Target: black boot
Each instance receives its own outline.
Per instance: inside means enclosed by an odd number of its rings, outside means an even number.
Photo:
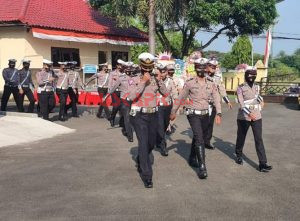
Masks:
[[[272,170],[272,166],[270,166],[265,163],[261,164],[259,164],[259,171],[262,172],[270,172],[268,171]]]
[[[241,156],[237,156],[236,161],[237,164],[243,165],[243,160]]]
[[[60,119],[58,120],[63,122],[67,120],[66,119],[64,115],[60,115],[58,119]]]
[[[196,155],[198,160],[199,166],[199,170],[198,175],[200,179],[206,179],[208,175],[207,176],[207,171],[205,163],[205,150],[203,145],[198,145],[200,146],[195,146]]]
[[[198,168],[199,166],[196,155],[195,148],[195,146],[194,139],[191,146],[191,150],[188,163],[190,163],[188,164],[192,167]]]
[[[208,149],[214,150],[216,148],[209,143],[207,144],[205,144],[205,148]]]

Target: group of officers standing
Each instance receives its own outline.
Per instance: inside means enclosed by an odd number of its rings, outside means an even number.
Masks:
[[[107,64],[99,64],[99,72],[87,80],[86,84],[82,83],[78,72],[75,71],[76,62],[60,62],[60,71],[54,72],[51,68],[52,62],[45,60],[43,69],[36,74],[38,85],[38,92],[41,116],[45,119],[49,119],[49,112],[54,108],[54,88],[60,100],[59,120],[65,120],[67,109],[72,107],[73,117],[78,117],[76,104],[78,97],[78,88],[83,88],[97,78],[98,93],[103,98],[98,110],[97,117],[102,118],[103,109],[112,126],[115,126],[115,117],[119,110],[121,116],[119,124],[122,128],[122,132],[129,142],[133,142],[133,131],[135,131],[138,142],[138,155],[136,159],[138,171],[146,188],[153,188],[152,178],[153,174],[150,156],[155,146],[160,149],[162,156],[168,156],[166,137],[166,131],[171,121],[175,120],[178,109],[182,106],[191,127],[193,135],[189,160],[190,166],[198,168],[198,175],[201,180],[208,177],[205,160],[205,149],[215,149],[211,143],[214,123],[221,124],[222,115],[221,108],[221,97],[231,110],[232,105],[228,97],[220,76],[215,73],[219,63],[214,59],[198,58],[194,60],[195,69],[197,76],[191,78],[186,81],[182,90],[180,90],[173,77],[175,70],[175,65],[165,65],[158,60],[150,53],[142,53],[139,57],[139,65],[119,60],[115,71],[109,72]],[[254,135],[255,145],[259,161],[259,171],[266,172],[272,169],[267,162],[262,136],[262,128],[261,109],[264,105],[263,100],[259,93],[259,86],[255,84],[256,68],[248,66],[245,72],[245,82],[238,87],[237,96],[240,106],[237,120],[236,163],[243,164],[243,148],[248,129],[251,125]],[[2,99],[1,110],[5,110],[8,98],[11,92],[16,97],[27,95],[30,101],[31,94],[30,90],[33,86],[29,68],[30,60],[23,61],[23,69],[16,71],[13,65],[16,61],[9,60],[9,68],[3,70],[3,76],[6,82]],[[106,103],[108,96],[112,96],[112,112],[110,112]],[[67,107],[66,99],[69,94],[72,103]],[[32,111],[31,105],[28,111]],[[19,102],[16,106],[21,107]]]

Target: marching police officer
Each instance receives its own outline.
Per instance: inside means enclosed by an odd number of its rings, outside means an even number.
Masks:
[[[23,112],[24,112],[24,106],[23,106],[25,94],[28,99],[30,103],[28,109],[27,113],[33,113],[35,101],[33,93],[34,89],[34,85],[32,79],[32,74],[30,69],[29,69],[31,61],[27,59],[23,59],[23,68],[18,72],[19,80],[19,87],[18,85],[20,95],[19,99],[20,103],[20,111]]]
[[[157,136],[156,145],[161,151],[161,155],[164,156],[168,156],[168,153],[166,139],[166,131],[169,125],[170,121],[170,116],[173,104],[173,101],[178,98],[178,91],[174,81],[171,77],[168,76],[168,72],[166,66],[162,64],[159,63],[157,66],[157,70],[161,76],[162,80],[166,87],[169,93],[165,96],[160,95],[158,98],[158,112],[157,114],[158,118],[157,122],[158,122]]]
[[[69,81],[68,94],[70,98],[71,102],[67,105],[66,110],[66,111],[71,108],[72,108],[72,116],[76,118],[78,117],[77,107],[79,92],[79,88],[80,86],[83,90],[83,84],[79,73],[75,70],[77,63],[76,61],[71,61],[70,63],[69,61],[70,69],[68,73],[69,77]]]
[[[131,62],[125,62],[123,66],[125,67],[124,74],[123,74],[115,81],[114,82],[113,86],[109,90],[109,94],[113,94],[118,87],[120,91],[121,103],[121,114],[124,119],[124,127],[122,128],[122,132],[125,137],[126,135],[129,142],[133,142],[133,133],[132,126],[130,122],[129,112],[130,112],[131,103],[128,97],[130,89],[130,87],[134,86],[136,83],[136,81],[133,75],[133,63]]]
[[[121,103],[120,99],[121,93],[119,89],[120,88],[116,88],[114,93],[112,95],[111,93],[112,101],[112,106],[113,106],[111,114],[110,121],[111,127],[114,127],[115,123],[115,118],[117,114],[121,107]],[[116,68],[115,70],[111,72],[109,79],[108,88],[110,89],[112,88],[114,84],[123,73],[124,69],[123,65],[126,63],[123,60],[119,59],[118,58]],[[124,121],[123,117],[121,117],[119,123],[120,126],[124,126]]]
[[[10,95],[13,94],[14,99],[18,109],[18,111],[20,111],[19,92],[18,88],[19,82],[18,71],[15,67],[17,61],[14,59],[10,59],[8,65],[9,67],[4,69],[2,74],[5,82],[4,89],[1,101],[1,111],[6,111],[7,107],[7,105]]]
[[[86,85],[87,85],[92,81],[96,79],[97,79],[98,92],[101,100],[102,100],[98,110],[97,117],[99,118],[103,118],[102,115],[102,113],[103,109],[104,109],[107,119],[110,119],[110,112],[105,99],[103,99],[107,94],[108,90],[108,86],[109,78],[110,74],[108,68],[108,64],[106,63],[102,64],[99,64],[99,72],[94,75],[87,81]]]
[[[217,88],[219,93],[223,99],[230,109],[232,109],[232,105],[227,95],[227,93],[224,84],[222,83],[221,76],[217,75],[216,72],[218,65],[218,61],[214,58],[212,58],[208,60],[207,67],[207,74],[206,76],[208,80],[214,82]],[[208,149],[214,149],[214,146],[211,145],[211,141],[213,133],[213,130],[216,113],[216,108],[212,98],[210,103],[209,110],[209,122],[207,131],[207,135],[205,141],[205,147]]]
[[[192,146],[194,149],[199,168],[198,175],[200,179],[205,179],[207,176],[207,171],[205,163],[205,143],[204,141],[209,121],[209,99],[211,95],[213,97],[216,108],[217,115],[216,119],[216,123],[219,124],[221,123],[221,109],[220,98],[218,94],[217,88],[214,83],[208,81],[205,77],[205,70],[203,67],[206,61],[202,59],[196,59],[195,62],[195,68],[197,75],[197,77],[189,79],[185,84],[182,92],[180,93],[178,101],[174,103],[174,104],[170,118],[173,121],[176,117],[176,113],[183,101],[188,97],[190,101],[186,105],[185,111],[189,122],[193,132],[193,139]]]
[[[65,121],[67,116],[66,115],[66,104],[68,95],[69,79],[67,68],[67,62],[58,62],[59,65],[60,63],[60,69],[56,74],[57,78],[56,89],[56,93],[59,98],[60,105],[59,116],[59,120],[61,121]]]
[[[45,59],[43,61],[43,69],[40,71],[36,73],[36,77],[38,85],[38,89],[37,91],[39,100],[40,108],[40,112],[44,120],[49,120],[49,113],[55,106],[55,102],[54,89],[55,85],[54,85],[56,77],[51,69],[53,62]]]
[[[262,119],[261,110],[264,105],[263,99],[259,93],[259,85],[255,84],[256,74],[257,76],[257,71],[255,67],[247,66],[245,74],[245,82],[237,87],[237,96],[240,106],[238,113],[237,122],[238,129],[237,133],[236,148],[236,157],[237,155],[236,164],[243,164],[243,159],[242,157],[244,144],[248,129],[251,126],[254,135],[256,151],[258,156],[259,162],[259,168],[258,168],[260,172],[267,172],[271,170],[272,166],[267,165],[267,160],[264,146],[262,136]]]
[[[140,81],[136,86],[132,88],[130,92],[129,99],[133,102],[131,108],[130,113],[131,117],[131,121],[136,133],[138,141],[138,155],[137,160],[138,166],[138,170],[140,174],[146,188],[153,188],[152,175],[153,175],[152,166],[150,160],[150,155],[155,145],[156,140],[157,126],[157,94],[158,92],[164,95],[168,93],[167,89],[165,85],[160,78],[159,73],[157,76],[153,76],[154,62],[154,55],[147,53],[143,53],[139,56],[141,71],[141,77]]]

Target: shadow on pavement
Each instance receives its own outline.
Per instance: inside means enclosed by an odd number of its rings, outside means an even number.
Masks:
[[[214,141],[215,139],[214,145],[216,149],[217,149],[226,155],[231,159],[234,161],[236,160],[235,151],[235,144],[231,143],[232,142],[227,142],[219,138],[214,136]],[[258,164],[253,161],[250,159],[244,154],[243,153],[243,158],[246,163],[247,163],[252,167],[256,169],[258,168]]]

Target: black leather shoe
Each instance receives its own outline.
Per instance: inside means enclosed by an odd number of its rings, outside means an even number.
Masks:
[[[80,117],[76,114],[73,114],[72,117],[74,118],[78,118]]]
[[[146,188],[153,188],[153,183],[151,179],[146,179],[144,182],[145,189]]]
[[[115,125],[115,121],[112,119],[110,119],[110,123],[111,127],[114,127]]]
[[[243,161],[242,157],[237,157],[236,159],[236,163],[240,165],[243,165]]]
[[[191,167],[193,167],[198,168],[199,166],[199,164],[196,158],[194,157],[189,157],[189,161],[188,162]]]
[[[169,156],[168,155],[168,150],[164,147],[165,148],[161,148],[161,155],[165,157]]]
[[[208,175],[207,172],[205,164],[202,164],[199,168],[199,170],[198,175],[200,179],[206,179]]]
[[[131,137],[129,137],[128,140],[128,142],[133,142],[133,138]]]
[[[60,116],[58,119],[58,120],[62,122],[66,121],[65,117]]]
[[[210,144],[205,144],[205,148],[207,149],[214,150],[216,148]]]
[[[127,137],[127,134],[125,129],[122,129],[122,132],[123,136]]]
[[[262,172],[270,172],[268,171],[272,170],[272,166],[270,166],[266,164],[260,164],[259,167],[259,171]]]

